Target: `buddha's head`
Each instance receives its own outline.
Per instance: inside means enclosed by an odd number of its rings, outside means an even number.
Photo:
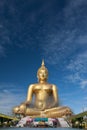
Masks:
[[[46,67],[45,66],[44,61],[43,59],[41,67],[38,69],[37,73],[37,77],[39,81],[46,81],[48,78],[48,71]]]

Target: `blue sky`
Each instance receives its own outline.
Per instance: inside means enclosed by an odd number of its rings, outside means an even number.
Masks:
[[[39,0],[7,0],[0,0],[0,113],[4,113],[6,114],[11,113],[12,108],[17,105],[26,100],[28,85],[32,84],[37,82],[37,78],[36,75],[37,71],[40,66],[43,58],[45,60],[45,64],[48,69],[49,73],[49,77],[48,82],[55,84],[58,88],[58,92],[59,96],[60,104],[64,106],[68,106],[72,109],[75,114],[87,110],[87,51],[87,0],[43,0],[45,1]]]

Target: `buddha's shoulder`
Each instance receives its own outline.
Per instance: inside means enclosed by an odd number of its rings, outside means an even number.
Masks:
[[[46,84],[52,86],[56,87],[56,85],[54,84],[48,83]]]
[[[43,87],[41,86],[47,87],[48,86],[49,87],[56,88],[56,85],[55,84],[47,83],[45,84],[36,83],[29,85],[29,89],[30,88]]]
[[[56,85],[55,84],[47,83],[47,85],[52,87],[56,87]]]
[[[33,83],[35,84],[30,84],[29,87],[33,87],[39,84],[37,83]]]

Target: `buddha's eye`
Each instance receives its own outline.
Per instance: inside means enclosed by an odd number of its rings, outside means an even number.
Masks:
[[[48,75],[44,74],[45,77]]]
[[[45,78],[46,74],[44,73],[40,73],[40,76],[44,76]]]

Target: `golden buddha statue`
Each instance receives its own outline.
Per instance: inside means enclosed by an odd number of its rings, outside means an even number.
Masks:
[[[41,66],[38,70],[37,73],[38,83],[37,83],[30,85],[28,89],[27,100],[19,106],[13,108],[13,112],[16,114],[21,114],[25,116],[28,116],[26,115],[33,117],[49,117],[53,118],[57,117],[61,117],[69,115],[73,114],[72,113],[72,112],[69,107],[59,106],[58,96],[57,92],[57,88],[54,84],[50,84],[47,82],[48,76],[48,71],[46,67],[45,66],[44,61],[42,61],[42,65]]]

